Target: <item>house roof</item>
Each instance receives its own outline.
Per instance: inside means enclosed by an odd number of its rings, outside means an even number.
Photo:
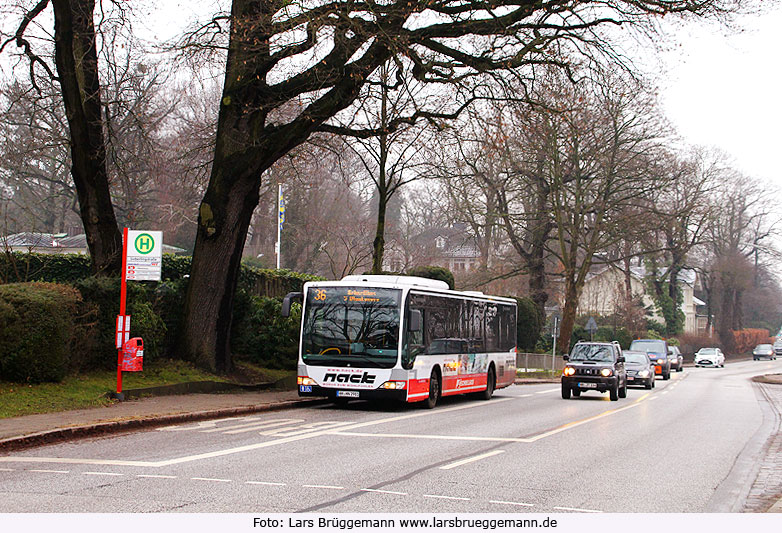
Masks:
[[[0,246],[32,248],[48,248],[53,249],[60,248],[79,249],[88,250],[86,234],[81,234],[69,236],[65,233],[54,234],[48,233],[22,232],[4,237],[0,236]],[[187,250],[174,246],[163,244],[162,249],[163,253],[173,253],[173,254],[185,252]]]

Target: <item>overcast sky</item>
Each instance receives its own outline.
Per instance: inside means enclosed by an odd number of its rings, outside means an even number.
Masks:
[[[682,46],[662,56],[668,71],[660,82],[662,103],[669,118],[688,143],[717,146],[735,158],[735,167],[746,174],[769,181],[769,187],[782,187],[782,172],[780,168],[780,128],[782,124],[782,63],[779,58],[782,51],[782,7],[778,6],[775,10],[762,16],[747,16],[739,19],[744,31],[728,34],[718,28],[693,23],[679,34]]]

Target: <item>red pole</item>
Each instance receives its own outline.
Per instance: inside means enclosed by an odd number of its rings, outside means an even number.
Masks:
[[[121,276],[121,286],[120,315],[123,323],[121,329],[124,329],[126,306],[126,284],[128,233],[128,228],[124,228],[123,233],[122,271]],[[117,394],[119,395],[122,391],[122,373],[121,369],[122,357],[122,345],[124,341],[124,333],[120,338],[120,346],[118,350],[117,381]]]

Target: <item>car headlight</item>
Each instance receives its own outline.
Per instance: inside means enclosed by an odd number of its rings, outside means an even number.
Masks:
[[[575,368],[571,367],[565,367],[563,371],[563,374],[566,376],[571,376],[575,374]]]
[[[600,372],[602,376],[607,377],[611,376],[613,374],[613,370],[608,368],[604,368]]]
[[[657,364],[661,365],[665,364],[665,360],[663,359],[658,359],[657,362]]]
[[[638,375],[641,377],[645,378],[649,376],[650,374],[651,373],[647,370],[643,370],[638,373]]]

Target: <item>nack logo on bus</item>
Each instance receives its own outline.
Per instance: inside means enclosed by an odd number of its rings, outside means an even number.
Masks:
[[[326,373],[324,377],[324,383],[328,382],[345,383],[362,383],[373,384],[375,380],[376,376],[365,372],[361,375],[357,374],[333,373]]]

